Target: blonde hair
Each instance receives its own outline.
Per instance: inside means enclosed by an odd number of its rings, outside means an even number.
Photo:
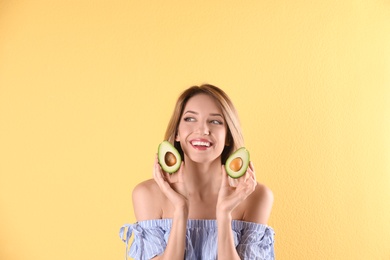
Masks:
[[[231,154],[237,149],[244,146],[244,141],[237,111],[227,94],[221,89],[215,86],[208,84],[204,84],[200,86],[193,86],[185,90],[179,97],[176,103],[173,113],[166,130],[165,139],[174,145],[179,152],[182,158],[185,158],[179,142],[175,141],[179,124],[182,116],[183,111],[189,99],[194,96],[200,94],[206,94],[214,99],[221,110],[227,125],[227,135],[225,147],[221,156],[221,162],[224,163]]]

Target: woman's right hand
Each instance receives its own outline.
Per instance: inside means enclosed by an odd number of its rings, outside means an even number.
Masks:
[[[172,204],[174,208],[173,219],[172,225],[167,245],[164,252],[152,259],[183,259],[185,254],[186,242],[186,230],[189,211],[188,193],[184,181],[183,170],[184,162],[181,163],[179,170],[175,173],[171,174],[164,172],[158,162],[158,159],[156,155],[153,174],[154,179],[162,192]]]
[[[188,199],[187,195],[188,195],[183,176],[184,172],[183,171],[184,162],[182,162],[179,169],[176,173],[170,174],[163,171],[158,161],[158,158],[156,154],[153,175],[154,179],[160,188],[160,189],[172,204],[176,211],[185,211],[188,215],[188,210],[189,206]]]

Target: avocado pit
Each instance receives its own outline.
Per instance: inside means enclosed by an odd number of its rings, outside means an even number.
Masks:
[[[165,155],[164,160],[166,164],[170,167],[176,164],[177,161],[176,157],[173,153],[168,151]]]
[[[242,158],[238,157],[234,159],[230,162],[229,167],[229,168],[235,172],[239,171],[242,168],[243,162]]]

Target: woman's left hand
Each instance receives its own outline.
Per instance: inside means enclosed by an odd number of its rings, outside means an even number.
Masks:
[[[251,161],[245,174],[241,177],[235,180],[237,181],[237,185],[233,188],[229,183],[229,177],[226,172],[223,164],[222,166],[222,181],[218,196],[217,209],[217,214],[229,214],[252,193],[255,189],[257,184],[254,167]]]

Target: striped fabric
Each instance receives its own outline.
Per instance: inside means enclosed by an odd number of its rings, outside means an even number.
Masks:
[[[172,219],[158,219],[156,220],[149,220],[138,222],[134,224],[127,224],[121,227],[119,234],[121,238],[126,244],[126,260],[128,256],[138,260],[150,259],[164,252],[167,244],[172,224]],[[232,220],[232,230],[237,251],[242,259],[255,260],[253,259],[264,260],[274,260],[274,232],[272,228],[268,226],[256,223]],[[213,260],[217,259],[217,224],[216,220],[188,220],[187,225],[185,260]],[[132,234],[134,234],[134,239],[129,249],[129,245]]]

